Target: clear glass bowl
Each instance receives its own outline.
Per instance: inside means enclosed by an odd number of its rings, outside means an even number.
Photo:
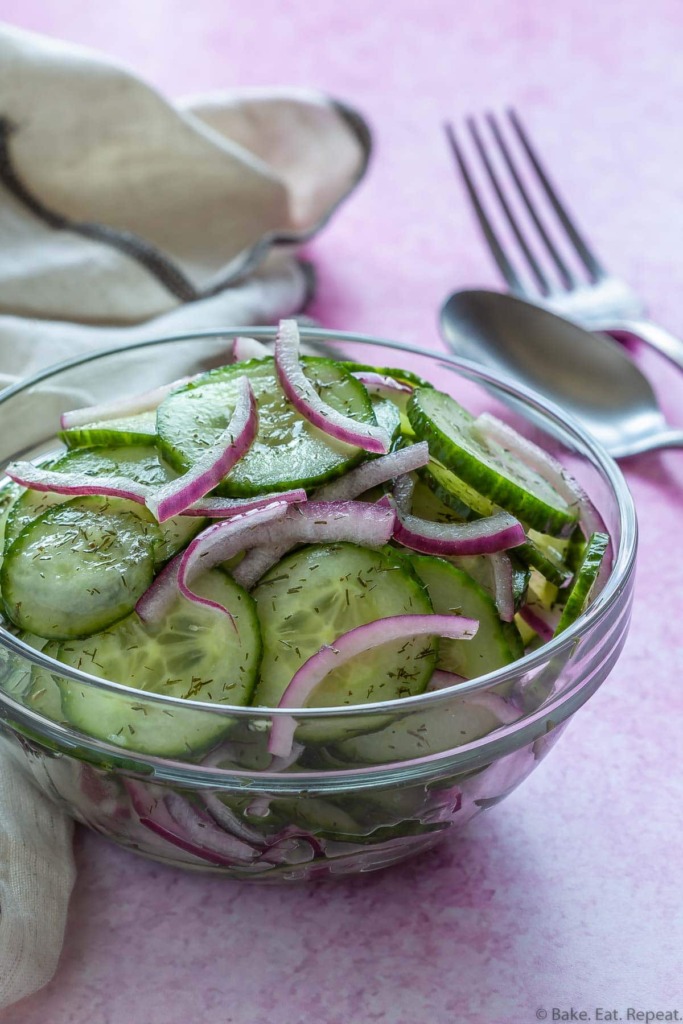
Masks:
[[[618,467],[572,420],[534,394],[467,361],[356,335],[304,330],[305,343],[363,363],[408,368],[450,392],[474,412],[492,410],[552,452],[580,482],[599,509],[613,538],[614,566],[605,586],[581,618],[558,638],[510,666],[454,688],[382,704],[297,711],[296,758],[291,764],[273,766],[265,746],[273,716],[292,712],[210,705],[140,692],[70,669],[30,648],[0,627],[0,743],[41,789],[65,806],[76,819],[128,848],[169,864],[250,880],[291,881],[366,871],[389,865],[429,847],[510,792],[543,760],[572,716],[600,686],[619,657],[628,628],[632,598],[637,528],[632,500]],[[242,329],[159,340],[74,360],[42,373],[0,394],[0,459],[33,458],[60,447],[55,435],[61,411],[143,389],[229,361],[232,338],[244,332],[268,342],[275,335],[272,328]],[[77,731],[63,718],[58,698],[40,715],[28,700],[30,677],[37,668],[78,683],[85,693],[92,687],[162,728],[170,715],[188,727],[214,728],[217,745],[202,759],[188,750],[187,758],[174,760],[137,753],[132,736],[108,744]],[[500,707],[514,710],[501,718]]]

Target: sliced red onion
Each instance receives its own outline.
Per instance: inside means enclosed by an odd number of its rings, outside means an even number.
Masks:
[[[332,670],[339,667],[358,655],[387,643],[416,636],[433,635],[445,636],[455,639],[470,639],[475,635],[479,625],[478,621],[459,616],[436,615],[401,615],[382,618],[349,630],[334,641],[334,645],[325,645],[299,668],[285,690],[278,704],[278,708],[302,708],[318,686]],[[291,716],[277,716],[273,721],[268,746],[269,752],[278,757],[287,757],[291,751],[296,722]]]
[[[146,499],[147,506],[160,523],[180,514],[218,485],[223,478],[247,451],[255,439],[258,429],[258,414],[255,398],[247,376],[239,378],[237,386],[237,397],[233,412],[227,427],[212,445],[185,474],[172,480],[151,492]]]
[[[512,622],[515,614],[513,586],[513,570],[512,563],[508,555],[503,552],[494,552],[489,557],[493,573],[494,597],[500,618],[506,622]]]
[[[307,502],[307,492],[302,488],[282,492],[272,492],[252,498],[238,498],[204,497],[182,512],[182,516],[192,516],[206,518],[226,519],[253,509],[261,508],[276,501],[281,501],[290,504]]]
[[[351,500],[374,487],[420,468],[429,462],[429,451],[427,442],[421,442],[364,463],[337,479],[318,488],[313,495],[314,500],[332,501],[337,500]]]
[[[393,509],[363,502],[328,502],[310,501],[303,505],[292,506],[272,530],[270,542],[261,547],[254,547],[233,571],[233,576],[238,583],[248,589],[293,546],[302,543],[326,543],[340,541],[348,541],[368,547],[378,547],[390,541],[394,529],[395,517]]]
[[[197,858],[213,865],[223,867],[234,867],[234,861],[214,852],[208,851],[179,835],[169,827],[161,824],[154,819],[146,817],[140,817],[138,822],[168,843]]]
[[[32,490],[57,493],[73,497],[91,495],[113,496],[144,504],[149,496],[150,488],[124,477],[94,476],[78,473],[64,473],[42,468],[29,462],[19,461],[10,464],[5,471],[6,475],[19,484]]]
[[[273,757],[269,767],[269,771],[283,771],[295,764],[305,748],[303,744],[294,743],[287,757]]]
[[[223,830],[203,811],[175,793],[169,792],[165,798],[165,803],[170,815],[188,839],[206,852],[219,855],[232,861],[249,862],[256,859],[257,853],[252,846]]]
[[[258,538],[271,536],[261,530],[275,520],[284,516],[288,507],[285,502],[275,502],[265,507],[250,511],[210,526],[195,537],[185,550],[172,559],[138,601],[136,611],[143,621],[150,622],[161,621],[175,601],[180,590],[187,599],[225,613],[225,608],[195,594],[179,579],[182,561],[189,556],[195,558],[197,574],[214,566],[254,543],[259,543]],[[203,558],[207,559],[205,564],[201,563]]]
[[[244,558],[233,570],[233,576],[237,583],[247,590],[251,590],[262,576],[287,553],[295,543],[288,540],[280,543],[255,547],[248,551]]]
[[[438,555],[468,555],[489,554],[515,547],[525,542],[526,537],[522,526],[512,515],[502,511],[481,519],[465,523],[442,523],[429,521],[398,511],[394,539],[405,546],[422,553]]]
[[[527,744],[507,755],[499,758],[480,771],[470,775],[461,782],[465,817],[461,820],[468,820],[490,801],[499,802],[503,796],[511,792],[536,766],[532,744]]]
[[[325,854],[324,842],[312,834],[301,830],[294,826],[288,826],[270,840],[271,844],[267,850],[262,854],[261,862],[269,862],[275,864],[293,865],[307,863]]]
[[[60,422],[63,430],[91,423],[131,416],[158,408],[164,398],[174,390],[194,380],[200,375],[198,374],[184,377],[170,383],[134,396],[128,396],[87,407],[69,411],[62,414]]]
[[[284,393],[301,415],[318,429],[342,442],[382,455],[388,452],[391,440],[385,430],[375,425],[364,424],[341,413],[325,402],[305,375],[300,360],[299,351],[300,345],[299,328],[296,320],[282,320],[279,325],[275,346],[275,362],[279,381]]]
[[[534,630],[541,638],[545,642],[549,641],[553,638],[556,626],[559,619],[552,620],[549,613],[544,614],[538,606],[531,607],[528,603],[520,609],[520,615],[530,628]]]
[[[482,707],[490,711],[499,721],[501,725],[511,724],[521,718],[522,712],[510,702],[497,694],[488,692],[475,692],[463,696],[463,700],[467,703]]]
[[[396,479],[393,490],[393,495],[397,509],[400,514],[411,514],[414,489],[415,485],[414,480],[407,474]]]
[[[249,337],[240,336],[234,339],[232,357],[234,362],[244,361],[252,359],[264,358],[273,354],[271,349],[268,348],[256,339]]]
[[[580,485],[557,460],[542,448],[521,435],[512,427],[490,414],[484,413],[477,418],[474,425],[483,437],[496,441],[517,457],[546,481],[567,503],[570,507],[577,510],[580,524],[587,539],[593,532],[601,532],[610,536],[602,516]],[[613,548],[611,539],[602,561],[596,582],[596,593],[602,588],[611,570],[613,559]]]
[[[247,825],[243,820],[214,793],[202,793],[208,812],[218,825],[234,836],[248,843],[263,847],[267,845],[264,836],[256,830]]]
[[[449,672],[444,670],[436,669],[433,673],[427,688],[429,691],[433,691],[453,687],[467,681],[466,678],[455,673]]]
[[[272,797],[264,794],[254,798],[249,804],[246,810],[250,816],[264,818],[270,816],[270,804]]]
[[[353,371],[352,375],[364,385],[367,391],[371,394],[395,399],[399,397],[407,397],[411,395],[414,389],[410,386],[396,380],[390,376],[373,371]]]
[[[273,835],[264,835],[248,825],[214,793],[204,794],[204,800],[210,814],[223,829],[250,844],[260,851],[260,860],[264,863],[280,864],[295,862],[300,858],[306,860],[311,858],[301,847],[302,842],[317,855],[323,853],[323,848],[320,842],[310,835],[293,826],[288,826]],[[264,794],[254,798],[247,807],[248,813],[256,817],[265,817],[269,816],[272,796]],[[298,757],[303,748],[298,744],[294,744],[294,754]],[[281,759],[273,758],[273,764]]]
[[[219,853],[210,851],[178,834],[178,827],[162,800],[150,796],[142,784],[129,779],[124,782],[130,797],[132,806],[139,819],[140,824],[169,844],[178,848],[202,861],[223,867],[232,867],[235,861]]]

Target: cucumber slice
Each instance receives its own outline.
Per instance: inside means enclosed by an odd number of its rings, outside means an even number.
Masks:
[[[64,718],[61,709],[61,696],[55,677],[47,670],[34,665],[27,661],[3,657],[0,661],[7,670],[0,672],[0,689],[10,694],[29,708],[54,721],[61,722]],[[60,641],[48,641],[44,638],[19,630],[16,636],[29,646],[56,659]]]
[[[49,492],[42,492],[31,490],[24,490],[9,512],[4,533],[4,547],[5,553],[17,538],[29,524],[33,522],[49,509],[57,505],[62,505],[70,500],[68,496]]]
[[[529,536],[526,543],[514,549],[516,557],[528,566],[535,569],[543,575],[545,579],[557,586],[561,586],[571,577],[572,572],[564,563],[558,550],[548,543],[542,546]]]
[[[53,721],[64,722],[64,715],[62,710],[61,695],[57,677],[46,669],[33,666],[31,670],[30,687],[24,699],[24,703],[33,710]],[[20,639],[58,661],[59,655],[60,641],[47,641],[43,638],[24,634]]]
[[[89,735],[144,754],[168,757],[203,751],[231,728],[232,720],[193,709],[159,708],[144,700],[144,692],[154,692],[182,698],[235,705],[248,704],[257,676],[261,651],[260,627],[252,599],[233,579],[219,570],[209,570],[192,585],[197,592],[228,609],[233,618],[179,597],[161,626],[144,625],[135,612],[114,626],[84,641],[70,641],[60,644],[59,659],[67,665],[142,690],[139,701],[126,695],[97,690],[62,678],[60,685],[64,714],[75,727]]]
[[[95,446],[136,446],[153,444],[156,438],[156,410],[131,416],[90,423],[82,426],[61,430],[58,435],[67,448],[74,449]]]
[[[609,544],[609,537],[603,533],[593,533],[587,542],[582,562],[577,571],[554,635],[557,636],[570,626],[583,612],[588,606],[592,590]]]
[[[418,472],[430,490],[446,505],[460,515],[462,519],[468,520],[480,517],[493,515],[499,509],[496,505],[432,458],[429,464]]]
[[[433,522],[454,523],[465,521],[472,517],[472,509],[453,494],[446,503],[439,494],[436,488],[432,488],[424,479],[417,479],[413,493],[411,511],[413,515]]]
[[[248,375],[258,404],[259,432],[250,449],[222,482],[216,492],[228,496],[246,496],[298,487],[311,487],[340,475],[366,457],[363,451],[329,437],[300,417],[280,388],[272,359],[266,358],[214,370],[168,396],[157,410],[158,445],[163,456],[178,472],[184,472],[200,457],[226,427],[234,405],[237,382],[242,375]],[[361,422],[376,423],[371,402],[364,387],[341,366],[328,360],[307,357],[302,360],[307,375],[330,405]]]
[[[78,448],[49,463],[49,469],[57,472],[80,473],[89,476],[114,476],[125,477],[146,486],[159,486],[176,477],[176,473],[160,461],[156,448],[148,446],[132,446]],[[43,492],[25,489],[10,511],[7,522],[5,546],[9,546],[29,523],[34,521],[51,507],[65,504],[70,500],[68,496],[51,492]],[[162,541],[157,550],[157,568],[169,559],[188,543],[204,525],[205,519],[179,516],[159,525]]]
[[[500,620],[495,603],[488,593],[469,575],[446,560],[437,557],[421,555],[410,558],[416,572],[427,588],[434,610],[438,614],[460,614],[479,620],[479,627],[473,639],[463,641],[441,638],[437,667],[471,679],[507,665],[523,655],[523,643],[514,623],[505,623]]]
[[[542,477],[527,467],[502,446],[491,441],[484,442],[476,433],[474,417],[447,394],[430,388],[415,390],[408,404],[407,413],[418,440],[428,440],[433,457],[476,490],[529,525],[546,532],[559,532],[576,521],[577,514]]]
[[[69,452],[45,464],[52,472],[79,473],[90,476],[114,476],[127,477],[138,483],[154,486],[163,484],[175,475],[160,464],[156,448],[146,447],[86,448]],[[16,502],[8,517],[5,547],[9,546],[29,523],[33,522],[49,508],[67,503],[70,499],[67,495],[27,489]]]
[[[14,506],[24,492],[22,487],[9,480],[0,490],[0,565],[2,561],[2,552],[4,548],[8,522]]]
[[[65,639],[90,636],[127,615],[153,580],[156,548],[161,543],[158,528],[153,518],[145,509],[128,500],[90,496],[77,498],[50,509],[26,527],[7,550],[0,574],[0,584],[7,616],[20,628],[49,639]]]
[[[469,575],[495,602],[496,588],[493,568],[488,555],[476,555],[474,556],[451,556],[446,560]],[[512,582],[513,600],[515,611],[519,608],[525,599],[530,579],[530,570],[516,559],[512,552],[506,552],[512,564]]]
[[[312,655],[350,629],[380,618],[408,613],[427,614],[432,612],[430,601],[421,583],[406,567],[405,561],[389,549],[379,552],[347,543],[308,546],[284,558],[266,574],[253,591],[264,637],[264,652],[260,680],[252,702],[257,705],[276,706],[295,672]],[[393,699],[420,693],[425,689],[434,667],[438,645],[436,638],[422,637],[396,642],[366,653],[330,674],[315,691],[312,706],[323,707],[365,703]]]
[[[500,718],[485,704],[480,705],[464,697],[452,702],[446,710],[442,706],[436,711],[425,711],[412,713],[396,721],[381,731],[352,738],[330,747],[330,752],[339,762],[357,765],[383,764],[412,759],[456,748],[484,737],[501,725]]]
[[[513,606],[516,613],[523,605],[527,595],[531,577],[531,572],[530,568],[517,558],[517,548],[513,551],[508,551],[507,554],[510,559],[512,568],[512,582]]]
[[[161,486],[178,475],[161,463],[156,448],[148,444],[141,445],[123,445],[84,447],[68,452],[51,464],[50,469],[58,472],[79,473],[90,476],[121,476],[143,485],[152,487]]]
[[[568,569],[571,574],[575,574],[578,570],[584,557],[586,550],[586,539],[582,531],[580,526],[576,526],[569,538],[566,546],[565,559]]]
[[[337,834],[360,836],[363,831],[362,827],[344,808],[322,798],[304,795],[296,800],[279,799],[271,801],[270,808],[271,815],[284,827],[288,824],[293,824],[299,829],[318,835],[324,834],[325,838],[336,838]]]

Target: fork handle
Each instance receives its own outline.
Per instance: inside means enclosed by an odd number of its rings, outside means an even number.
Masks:
[[[641,341],[655,349],[680,369],[683,370],[683,341],[672,334],[664,328],[647,320],[624,320],[622,321],[610,321],[608,326],[595,326],[591,329],[607,333],[618,341]]]

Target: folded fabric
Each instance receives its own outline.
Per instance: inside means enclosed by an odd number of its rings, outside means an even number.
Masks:
[[[338,103],[310,92],[250,90],[171,103],[137,77],[101,56],[5,26],[0,29],[0,387],[52,363],[95,349],[205,328],[267,323],[302,310],[313,289],[311,271],[294,257],[293,246],[316,232],[365,173],[370,141],[361,117]],[[59,955],[74,869],[70,848],[71,823],[48,797],[38,792],[6,754],[0,757],[0,1009],[43,985],[53,973]],[[57,408],[66,397],[55,395]]]
[[[75,876],[75,869],[71,844],[73,827],[71,820],[56,804],[31,784],[7,754],[0,759],[0,1009],[8,1006],[46,984],[53,975],[61,949],[69,899]]]

